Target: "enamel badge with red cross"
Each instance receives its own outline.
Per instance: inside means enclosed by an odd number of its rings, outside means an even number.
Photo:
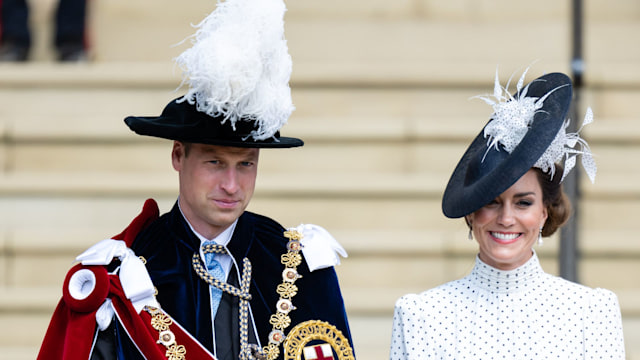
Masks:
[[[332,349],[330,345],[325,343],[325,344],[316,345],[312,346],[308,346],[304,348],[304,352],[305,360],[334,360],[333,353]]]

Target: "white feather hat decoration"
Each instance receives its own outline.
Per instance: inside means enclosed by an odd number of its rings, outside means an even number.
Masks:
[[[484,134],[488,139],[487,153],[491,148],[497,150],[500,144],[509,154],[518,146],[531,127],[536,112],[542,111],[546,99],[555,91],[571,84],[565,84],[550,90],[544,95],[537,97],[531,97],[527,96],[530,84],[523,87],[525,76],[530,68],[526,68],[516,85],[516,95],[512,96],[509,92],[510,79],[505,87],[500,86],[497,68],[495,78],[493,99],[489,96],[477,96],[493,107],[494,111],[490,121],[484,129]],[[539,168],[553,178],[555,171],[555,164],[564,162],[564,171],[562,175],[561,182],[574,167],[576,162],[576,156],[581,155],[582,162],[584,169],[592,183],[595,181],[597,167],[588,144],[579,134],[583,127],[593,122],[593,114],[591,108],[588,108],[582,125],[576,133],[570,133],[566,131],[569,125],[569,119],[566,119],[554,139],[542,155],[533,166]]]
[[[230,121],[234,129],[237,121],[256,121],[256,129],[249,135],[255,140],[263,140],[271,138],[285,124],[294,109],[289,83],[292,67],[292,63],[284,36],[284,15],[286,8],[282,0],[228,0],[224,2],[218,2],[215,10],[196,26],[198,31],[192,36],[193,46],[177,57],[175,62],[182,68],[183,84],[188,84],[189,90],[180,100],[196,106],[197,110],[215,118],[222,118],[222,122]]]

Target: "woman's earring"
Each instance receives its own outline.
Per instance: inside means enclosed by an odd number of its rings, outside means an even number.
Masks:
[[[473,237],[472,228],[469,228],[468,236],[468,240],[471,241],[473,241]]]
[[[543,227],[540,227],[539,233],[538,240],[537,239],[538,246],[542,246],[544,242],[543,243],[542,235]]]

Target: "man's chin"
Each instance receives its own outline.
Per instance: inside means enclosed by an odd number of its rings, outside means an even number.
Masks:
[[[216,226],[222,227],[226,228],[236,221],[244,211],[239,210],[235,209],[232,211],[219,212],[214,216],[212,218],[211,224],[216,224]]]

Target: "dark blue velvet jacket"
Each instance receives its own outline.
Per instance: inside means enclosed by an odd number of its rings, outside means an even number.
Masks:
[[[157,299],[163,309],[213,353],[212,328],[210,314],[209,285],[198,277],[192,267],[191,261],[193,254],[199,251],[200,241],[190,229],[176,204],[171,211],[163,215],[139,234],[131,247],[136,254],[145,258],[147,262],[146,266],[152,280],[158,291]],[[280,299],[275,289],[282,281],[282,272],[284,268],[280,260],[281,255],[287,252],[286,245],[288,241],[283,235],[284,229],[281,225],[269,218],[246,211],[239,219],[228,248],[238,265],[242,268],[242,259],[246,257],[252,262],[251,300],[250,306],[262,346],[268,344],[268,336],[272,328],[268,320],[276,310],[276,302]],[[285,333],[299,323],[308,320],[323,320],[335,326],[352,342],[345,310],[336,274],[333,267],[310,272],[304,260],[297,270],[303,276],[296,281],[299,293],[291,300],[297,309],[289,313],[292,323]],[[119,358],[132,359],[137,357],[137,352],[119,328],[116,335]]]

